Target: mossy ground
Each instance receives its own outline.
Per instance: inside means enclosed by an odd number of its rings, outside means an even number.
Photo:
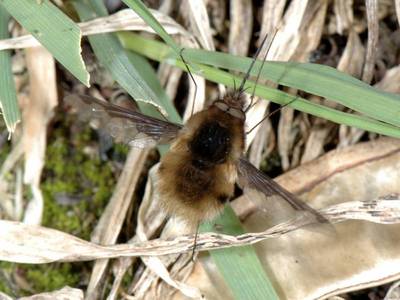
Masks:
[[[46,152],[46,157],[41,186],[44,198],[44,205],[43,226],[54,228],[86,240],[90,240],[90,235],[106,205],[111,195],[118,176],[118,172],[110,161],[101,161],[97,144],[97,134],[88,127],[77,130],[72,117],[62,118],[58,116],[48,136],[48,144]],[[68,285],[73,287],[86,286],[90,273],[90,263],[56,263],[40,265],[29,265],[5,263],[0,263],[0,291],[13,296],[20,296],[58,289]],[[126,155],[127,148],[119,146],[113,150],[118,152],[120,157]],[[13,286],[12,282],[18,277],[27,283],[22,289],[20,284]]]

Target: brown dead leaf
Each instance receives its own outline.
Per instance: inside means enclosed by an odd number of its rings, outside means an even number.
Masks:
[[[361,221],[346,221],[335,226],[336,234],[332,235],[306,230],[301,230],[285,235],[278,239],[268,240],[255,245],[258,254],[271,278],[280,299],[319,299],[353,290],[381,284],[400,278],[400,260],[398,250],[400,246],[399,225],[384,225]],[[311,205],[316,208],[352,200],[372,200],[390,194],[399,193],[400,141],[393,139],[379,139],[381,140],[356,145],[345,149],[333,151],[314,161],[306,164],[280,177],[278,182],[293,192],[301,192]],[[216,272],[207,275],[203,272],[193,274],[201,284],[202,290],[209,299],[219,299],[210,297],[226,291],[220,275]],[[251,232],[266,229],[265,217],[260,218],[260,213],[256,212],[245,220],[246,229]],[[211,261],[206,257],[204,269],[210,269]],[[357,211],[357,204],[350,210],[344,209],[349,213]],[[385,200],[387,205],[395,204],[390,200]],[[367,212],[369,207],[365,206]],[[373,205],[374,201],[368,204]]]

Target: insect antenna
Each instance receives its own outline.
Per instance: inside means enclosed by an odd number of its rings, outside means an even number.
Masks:
[[[194,96],[193,103],[192,101],[191,116],[192,116],[194,112],[194,106],[197,93],[197,88],[198,88],[194,78],[189,68],[189,66],[186,62],[186,61],[183,57],[183,52],[185,49],[186,48],[181,48],[179,55],[181,59],[184,64],[187,71],[190,77],[193,82],[195,87]]]
[[[238,90],[237,91],[237,97],[239,98],[245,91],[244,85],[250,76],[251,71],[264,45],[268,39],[271,35],[265,35],[259,47],[256,52],[253,56],[253,59],[244,77],[243,78]],[[251,102],[249,106],[252,104],[254,96],[255,87],[259,79],[261,71],[265,62],[266,58],[267,55],[271,46],[272,42],[276,35],[277,30],[275,29],[273,34],[265,54],[256,79],[255,84],[251,98]],[[246,108],[245,113],[247,110]]]
[[[280,111],[280,110],[294,102],[294,101],[298,99],[298,97],[296,97],[290,101],[289,102],[282,105],[278,108],[274,110],[265,116],[255,125],[248,131],[246,133],[247,135],[251,133],[254,129],[267,119],[271,117],[271,116]]]
[[[256,105],[258,101],[254,102],[255,90],[260,77],[261,72],[265,63],[267,56],[271,47],[272,43],[275,38],[278,31],[278,30],[279,29],[275,28],[272,34],[271,39],[270,39],[266,50],[259,70],[253,87],[253,91],[251,96],[249,105],[248,106],[244,111],[246,113],[255,105]],[[276,113],[286,106],[289,105],[295,101],[299,97],[296,97],[287,103],[276,109],[265,116],[255,125],[248,131],[245,133],[247,134],[251,133],[258,126],[264,121],[269,118]],[[245,79],[247,80],[250,71],[258,55],[267,39],[268,35],[266,35],[262,41],[262,42],[259,48],[256,53],[251,65],[241,85],[241,89],[243,89],[243,87]]]
[[[263,47],[264,43],[266,43],[268,37],[271,36],[266,50],[260,67],[254,85],[252,94],[250,98],[250,102],[248,106],[244,111],[245,111],[245,113],[257,103],[257,102],[253,104],[254,100],[255,92],[256,87],[259,80],[260,75],[265,63],[268,54],[274,40],[279,29],[275,28],[272,34],[272,36],[270,35],[266,35],[263,40],[258,50],[257,49],[256,55],[257,55],[254,60],[256,59],[260,52]]]

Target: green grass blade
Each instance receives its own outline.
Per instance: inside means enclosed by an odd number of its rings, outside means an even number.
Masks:
[[[17,100],[16,91],[11,66],[11,56],[10,51],[0,51],[0,100],[2,113],[8,130],[11,134],[13,132],[17,123],[20,119],[20,113]],[[8,31],[8,27],[9,15],[0,4],[0,39],[8,38],[9,34]]]
[[[81,38],[81,32],[78,26],[62,12],[48,0],[35,1],[29,0],[1,0],[0,4],[28,31],[55,57],[55,59],[59,62],[87,87],[89,84],[89,74],[86,70],[84,63],[80,54],[81,50],[80,46]]]
[[[114,34],[97,34],[88,38],[96,56],[105,68],[110,72],[112,76],[135,100],[153,104],[165,113],[172,113],[172,109],[166,107],[171,104],[166,102],[162,102],[143,79],[141,75],[141,70],[134,65],[134,60],[130,61],[124,49]],[[104,16],[106,12],[105,8],[101,1],[91,1],[89,6],[83,1],[74,2],[75,7],[81,19],[85,21],[97,16]]]
[[[331,67],[323,65],[307,63],[287,62],[266,62],[262,71],[260,77],[264,79],[268,79],[282,85],[302,90],[312,94],[317,95],[336,102],[370,117],[396,126],[400,126],[400,96],[395,94],[383,92],[351,76]],[[195,49],[188,49],[184,52],[187,59],[195,63],[209,64],[215,67],[225,68],[238,71],[245,72],[251,62],[251,58],[239,57],[228,54]],[[252,71],[252,75],[256,75],[262,62],[258,61]]]
[[[153,29],[165,42],[167,44],[174,50],[176,54],[179,54],[181,50],[181,47],[175,43],[175,42],[151,13],[143,3],[142,1],[138,0],[121,0],[137,13],[149,26],[153,28]]]
[[[298,99],[289,105],[296,109],[337,123],[355,127],[377,133],[398,138],[400,137],[400,130],[398,127],[388,124],[363,116],[350,113],[346,113],[332,108],[311,102],[301,98],[296,98]],[[126,48],[158,61],[163,61],[187,70],[180,60],[175,58],[175,55],[168,46],[160,42],[148,39],[132,33],[124,33],[117,34]],[[233,81],[240,82],[241,78],[212,67],[200,64],[201,62],[206,61],[206,57],[196,57],[200,54],[206,54],[211,56],[214,52],[205,52],[201,50],[186,49],[184,53],[185,56],[191,59],[193,53],[197,54],[195,58],[198,63],[195,65],[201,70],[198,74],[211,81],[221,83],[231,88],[235,87]],[[278,90],[269,88],[259,83],[256,88],[255,93],[256,95],[280,104],[284,104],[291,101],[293,96]],[[211,62],[229,69],[242,71],[246,70],[247,66],[239,64],[234,60],[232,55],[215,52],[218,59],[218,63],[211,59]],[[253,82],[248,80],[247,84],[252,91]],[[353,79],[354,83],[362,86],[358,80]],[[280,63],[282,65],[280,70],[281,74],[284,67],[284,63]],[[262,74],[269,74],[266,69]],[[243,57],[237,57],[240,61]],[[267,62],[268,66],[272,62]],[[188,53],[192,55],[187,56]]]
[[[141,71],[140,73],[143,80],[147,83],[149,87],[155,94],[158,100],[162,104],[168,115],[168,119],[173,122],[178,123],[182,123],[182,120],[179,115],[175,108],[162,87],[153,68],[152,67],[145,58],[133,52],[127,51],[127,55],[131,63],[134,64],[137,69]],[[156,117],[160,117],[160,114],[155,112],[154,106],[144,103],[138,103],[141,111],[145,114],[150,115]]]
[[[243,247],[236,247],[225,249],[210,251],[210,254],[231,290],[236,299],[246,299],[250,300],[257,299],[279,299],[258,258],[252,246],[245,246]],[[235,235],[245,233],[241,226],[240,222],[230,206],[226,206],[224,213],[211,223],[203,224],[200,229],[201,232],[207,232],[214,231],[220,233]],[[214,224],[218,224],[218,228],[224,228],[220,231],[216,231]]]

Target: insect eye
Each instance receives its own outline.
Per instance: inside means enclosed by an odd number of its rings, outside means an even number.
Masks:
[[[229,106],[225,103],[221,101],[217,101],[213,103],[215,104],[214,105],[221,110],[225,112],[229,109]]]
[[[242,111],[238,109],[232,108],[228,110],[228,113],[232,116],[240,119],[243,120],[245,119],[245,115],[243,111]]]

